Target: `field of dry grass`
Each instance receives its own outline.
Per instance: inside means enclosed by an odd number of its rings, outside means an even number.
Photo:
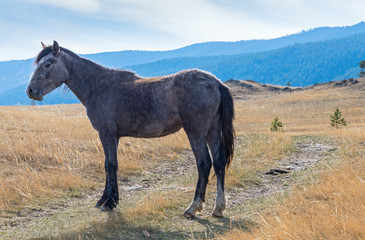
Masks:
[[[365,212],[364,214],[365,204],[365,128],[357,128],[344,129],[328,134],[338,141],[340,150],[340,162],[334,165],[326,167],[318,179],[311,180],[309,185],[304,185],[298,184],[291,196],[282,201],[277,203],[274,208],[268,209],[257,214],[256,225],[249,230],[235,229],[220,237],[220,239],[336,239],[365,239]]]
[[[0,193],[2,197],[0,201],[0,210],[12,211],[20,208],[33,200],[57,196],[61,194],[87,188],[94,189],[98,183],[104,182],[104,156],[100,141],[96,132],[92,128],[81,105],[69,105],[71,106],[23,107],[0,107],[0,137],[1,141],[0,150]],[[153,140],[131,138],[121,142],[118,151],[123,157],[119,164],[120,172],[122,176],[132,175],[142,170],[144,164],[156,164],[157,159],[174,159],[179,152],[186,150],[189,146],[183,132],[166,138]]]
[[[188,221],[180,215],[192,199],[196,178],[194,162],[187,139],[183,131],[167,137],[155,139],[141,139],[127,138],[120,141],[119,152],[119,175],[122,198],[120,209],[111,214],[101,213],[92,207],[102,190],[104,181],[103,151],[96,132],[92,128],[85,114],[85,110],[80,105],[58,106],[0,107],[0,238],[10,239],[40,237],[54,237],[62,239],[139,238],[147,236],[145,230],[156,239],[216,238],[229,239],[310,239],[314,238],[345,239],[360,239],[365,237],[364,223],[365,157],[365,97],[363,93],[364,80],[357,86],[332,88],[322,87],[289,93],[273,94],[236,102],[236,119],[237,147],[234,162],[227,175],[227,193],[228,199],[227,218],[215,219],[208,216],[214,202],[215,187],[214,180],[209,183],[207,197],[207,211],[197,221]],[[282,160],[294,155],[301,138],[316,142],[329,141],[336,145],[336,153],[327,157],[330,161],[319,165],[318,171],[304,171],[291,175],[287,184],[295,186],[282,193],[243,199],[244,194],[262,183],[260,175]],[[329,116],[338,107],[350,125],[338,131],[329,126]],[[284,133],[270,133],[270,122],[277,116],[284,123]]]

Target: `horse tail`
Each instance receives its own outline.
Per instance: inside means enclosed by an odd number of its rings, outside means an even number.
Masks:
[[[235,117],[234,111],[234,107],[233,98],[229,88],[222,84],[219,87],[221,95],[220,105],[219,108],[219,112],[221,119],[221,141],[226,161],[226,165],[227,169],[232,161],[234,153],[234,143],[235,133],[233,125],[233,121]]]

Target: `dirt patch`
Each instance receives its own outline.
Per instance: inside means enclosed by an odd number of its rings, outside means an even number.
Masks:
[[[259,173],[259,179],[253,187],[251,187],[247,190],[241,190],[232,191],[227,194],[228,203],[232,205],[242,204],[249,200],[285,191],[292,187],[291,180],[293,173],[305,170],[313,167],[318,163],[323,160],[325,156],[332,152],[337,150],[335,147],[309,141],[311,142],[296,142],[295,144],[297,151],[290,157],[277,162],[275,166],[268,171]]]

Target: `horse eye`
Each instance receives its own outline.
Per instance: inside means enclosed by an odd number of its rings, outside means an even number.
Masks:
[[[51,66],[51,64],[50,63],[46,63],[45,66],[45,68],[47,68]]]

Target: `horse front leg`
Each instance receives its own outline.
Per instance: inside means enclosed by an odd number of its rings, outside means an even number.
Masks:
[[[98,132],[103,146],[105,157],[105,161],[106,181],[105,188],[102,196],[95,206],[99,207],[103,211],[109,211],[115,208],[119,201],[119,196],[117,178],[117,172],[118,168],[117,155],[118,139],[114,135],[103,133],[105,132]]]
[[[109,187],[108,174],[106,170],[106,177],[105,186],[103,194],[96,204],[95,207],[97,208],[101,208],[106,201],[108,196],[108,189]],[[107,161],[105,159],[105,169],[107,168],[106,165]]]

